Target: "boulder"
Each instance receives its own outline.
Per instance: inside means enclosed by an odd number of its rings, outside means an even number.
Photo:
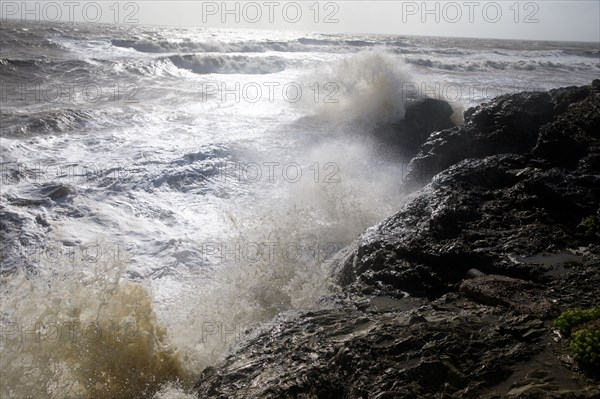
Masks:
[[[387,147],[389,151],[396,155],[408,160],[414,156],[419,148],[427,139],[431,133],[455,126],[451,118],[454,112],[450,104],[445,101],[427,98],[423,100],[407,103],[404,118],[393,123],[377,127],[375,131],[375,137]]]

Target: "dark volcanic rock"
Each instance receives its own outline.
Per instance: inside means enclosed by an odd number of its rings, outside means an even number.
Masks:
[[[414,156],[419,148],[427,139],[431,133],[452,127],[454,124],[451,119],[454,112],[452,108],[447,102],[440,100],[427,98],[422,101],[417,101],[407,104],[404,119],[388,125],[381,126],[375,131],[375,135],[385,144],[393,147],[394,152],[401,151],[402,155],[409,159]]]
[[[196,387],[200,397],[231,398],[559,398],[600,398],[598,383],[583,375],[566,351],[563,341],[556,342],[552,322],[559,310],[596,305],[600,294],[600,248],[597,235],[582,227],[582,221],[600,216],[600,149],[599,124],[600,80],[591,86],[560,89],[545,93],[524,93],[501,97],[466,113],[466,125],[432,134],[412,162],[415,171],[425,165],[439,167],[433,180],[413,196],[399,212],[361,235],[356,242],[339,253],[332,269],[342,291],[309,310],[281,315],[272,323],[239,344],[221,364],[205,370]]]
[[[550,160],[555,164],[571,169],[578,168],[587,173],[595,173],[600,167],[600,80],[596,80],[591,88],[573,88],[571,92],[563,88],[552,92],[558,109],[565,109],[552,122],[542,127],[533,153],[536,156]]]
[[[600,202],[600,169],[585,160],[600,155],[600,133],[595,129],[600,115],[600,81],[586,89],[574,88],[575,94],[569,97],[565,88],[551,92],[560,99],[560,109],[567,109],[560,116],[520,144],[512,142],[515,134],[508,134],[507,144],[498,151],[503,152],[512,144],[516,153],[486,156],[490,146],[481,157],[468,157],[440,173],[397,214],[369,230],[361,237],[355,250],[345,261],[340,281],[355,292],[401,296],[408,292],[413,295],[436,297],[452,289],[470,268],[476,268],[484,272],[542,281],[544,277],[542,268],[513,260],[515,256],[577,248],[595,243],[595,238],[584,234],[577,228],[584,217],[597,214]],[[574,127],[572,141],[582,143],[577,168],[565,168],[563,158],[556,161],[550,156],[542,158],[546,134],[557,122]],[[509,115],[539,115],[543,107],[531,102],[532,94],[517,94],[492,101],[491,110],[485,106],[467,112],[470,118],[498,121]],[[509,129],[487,124],[485,130],[472,133],[473,126],[466,127],[469,137],[478,137],[486,144],[486,133],[492,136],[492,142],[498,142],[497,131]],[[458,148],[454,143],[460,136],[454,140],[449,138],[434,152],[446,156],[443,147]],[[548,106],[549,94],[536,93],[535,97]],[[440,133],[434,133],[423,147],[427,147]],[[567,107],[565,98],[572,98],[575,102]],[[522,153],[529,145],[534,152]],[[491,111],[499,108],[500,117]],[[450,131],[461,131],[461,126]],[[588,94],[582,98],[582,91]]]
[[[586,161],[598,166],[598,144],[600,121],[599,103],[600,87],[600,80],[595,80],[591,86],[556,89],[546,93],[524,93],[500,96],[489,103],[467,110],[464,115],[465,121],[464,125],[432,134],[422,146],[416,156],[411,162],[406,179],[406,189],[412,190],[426,184],[434,175],[467,158],[481,158],[489,155],[506,153],[521,154],[529,154],[535,148],[535,155],[548,159],[561,166],[576,166],[579,161],[589,157]]]
[[[341,283],[354,292],[366,294],[379,294],[400,297],[406,292],[412,295],[436,297],[455,288],[469,269],[476,268],[484,272],[543,282],[547,269],[515,260],[519,256],[584,247],[593,242],[577,228],[582,219],[597,212],[600,201],[600,175],[586,175],[552,168],[547,164],[516,155],[496,155],[480,159],[466,160],[441,173],[397,214],[377,226],[370,228],[359,240],[353,253],[345,260],[340,278]]]
[[[511,375],[511,366],[518,360],[531,358],[539,345],[535,339],[526,344],[514,336],[500,331],[499,325],[523,326],[524,322],[517,322],[514,318],[496,314],[488,308],[453,298],[450,304],[443,299],[427,304],[423,301],[406,299],[398,301],[389,300],[389,304],[382,308],[373,301],[368,301],[358,306],[349,302],[334,307],[300,313],[289,319],[283,318],[275,321],[271,329],[246,342],[238,349],[242,356],[230,355],[218,369],[206,369],[198,386],[200,397],[239,398],[379,398],[422,397],[444,392],[449,397],[469,396],[468,389],[490,387]],[[496,348],[489,348],[488,341],[496,342]]]
[[[558,309],[549,299],[545,297],[542,289],[531,282],[499,275],[487,275],[463,281],[460,285],[460,291],[472,299],[477,302],[494,306],[499,305],[506,306],[518,313],[534,315],[544,318],[551,316],[555,317],[559,315]]]

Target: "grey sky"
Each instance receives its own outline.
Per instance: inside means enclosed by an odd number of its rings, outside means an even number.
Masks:
[[[150,0],[128,1],[77,1],[73,0],[43,1],[14,1],[0,0],[0,18],[32,20],[36,18],[43,20],[114,22],[187,26],[289,30],[301,30],[323,32],[379,33],[415,35],[451,36],[545,40],[600,41],[600,0],[553,1],[549,0],[529,1],[401,1],[397,0],[379,1],[318,1],[314,0],[288,1],[265,0],[253,1],[154,1]]]

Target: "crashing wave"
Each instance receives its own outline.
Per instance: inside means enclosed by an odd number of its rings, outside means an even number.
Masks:
[[[267,74],[280,72],[286,69],[286,65],[285,61],[277,57],[263,57],[233,56],[224,55],[220,56],[198,54],[190,55],[175,55],[168,58],[173,64],[179,68],[185,69],[197,74]]]

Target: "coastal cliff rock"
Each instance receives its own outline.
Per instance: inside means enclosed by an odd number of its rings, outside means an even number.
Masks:
[[[447,102],[436,99],[427,98],[423,100],[411,102],[406,105],[405,114],[403,119],[377,128],[374,135],[384,144],[391,147],[396,154],[400,153],[402,157],[410,159],[415,156],[420,146],[424,143],[431,133],[455,126],[451,118],[454,112],[451,106]]]
[[[312,309],[284,313],[240,342],[221,363],[204,371],[196,387],[200,398],[507,398],[600,398],[598,374],[580,368],[565,349],[564,340],[554,332],[553,319],[567,308],[597,306],[600,295],[600,204],[600,79],[589,86],[558,89],[545,93],[521,93],[501,97],[465,112],[465,124],[429,135],[413,160],[407,191],[426,183],[396,214],[365,232],[334,259],[332,272],[341,289]],[[422,179],[424,167],[436,174],[431,181]]]
[[[467,110],[464,115],[465,123],[459,126],[434,133],[423,143],[418,153],[410,163],[406,181],[406,189],[410,191],[420,187],[429,182],[434,175],[463,160],[470,158],[482,158],[489,155],[509,153],[514,154],[528,154],[532,152],[539,157],[551,160],[557,166],[576,168],[580,160],[583,168],[588,162],[590,167],[598,167],[598,133],[600,126],[600,112],[598,102],[599,79],[589,86],[564,88],[552,90],[547,93],[522,93],[497,97],[489,103]],[[583,157],[587,151],[591,158]]]

